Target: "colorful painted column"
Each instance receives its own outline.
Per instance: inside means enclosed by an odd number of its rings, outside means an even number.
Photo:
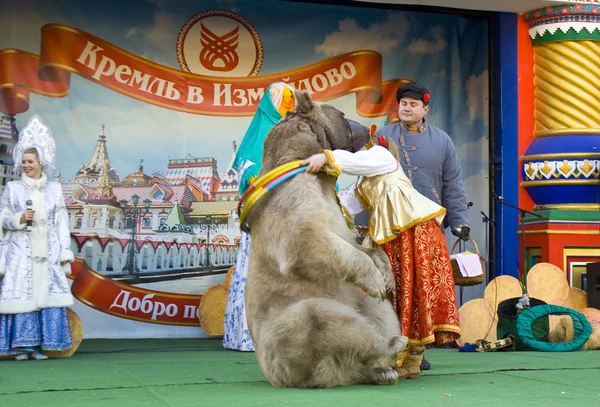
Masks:
[[[535,211],[541,218],[526,216],[526,255],[530,267],[538,261],[549,262],[563,269],[572,286],[581,287],[585,285],[585,262],[600,259],[600,5],[577,5],[550,7],[526,13],[523,17],[528,24],[533,47],[535,91],[534,115],[535,119],[534,139],[521,159],[522,185],[535,203]]]

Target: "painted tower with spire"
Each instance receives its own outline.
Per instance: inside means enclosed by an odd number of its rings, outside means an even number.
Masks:
[[[108,236],[115,232],[112,229],[119,227],[123,221],[123,216],[116,196],[113,191],[109,176],[110,172],[108,159],[104,159],[103,164],[102,174],[93,192],[85,195],[82,221],[78,232],[82,234],[91,233],[101,236]],[[83,196],[80,192],[79,196]],[[80,186],[80,189],[84,187]]]
[[[90,186],[97,186],[102,178],[105,167],[108,172],[108,179],[111,184],[116,184],[120,182],[118,174],[115,169],[110,167],[110,161],[106,144],[105,125],[102,125],[102,131],[98,138],[95,148],[89,161],[82,166],[77,172],[73,179],[73,182]],[[105,166],[105,159],[108,163],[108,166]]]

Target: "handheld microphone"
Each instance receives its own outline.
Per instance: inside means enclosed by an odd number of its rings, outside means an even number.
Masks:
[[[32,220],[27,220],[26,225],[26,230],[27,232],[31,232],[32,230]],[[26,203],[26,210],[32,210],[32,204],[33,204],[31,200],[27,200]]]

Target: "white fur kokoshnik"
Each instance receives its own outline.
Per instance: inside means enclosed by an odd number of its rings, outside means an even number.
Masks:
[[[273,83],[269,89],[269,93],[271,98],[271,100],[276,109],[279,109],[283,98],[283,92],[286,87],[293,93],[295,89],[290,85],[286,83],[282,82],[277,82]]]
[[[30,148],[35,148],[38,153],[40,163],[44,169],[55,169],[55,150],[56,152],[55,142],[52,136],[52,130],[44,124],[41,118],[37,115],[33,115],[25,127],[20,133],[19,140],[13,151],[13,158],[15,168],[21,168],[22,158],[25,151]]]

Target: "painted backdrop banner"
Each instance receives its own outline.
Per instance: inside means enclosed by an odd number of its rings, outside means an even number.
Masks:
[[[52,176],[61,183],[69,213],[73,250],[78,258],[73,266],[72,290],[77,300],[74,308],[85,324],[86,337],[203,337],[198,319],[201,296],[210,287],[221,283],[237,256],[239,237],[237,174],[231,162],[267,85],[282,80],[312,93],[313,99],[330,103],[364,125],[381,125],[397,119],[396,88],[410,80],[426,85],[433,96],[428,121],[452,135],[460,158],[469,201],[473,201],[473,234],[480,247],[485,248],[484,229],[475,214],[488,210],[488,59],[487,20],[455,15],[270,0],[259,2],[243,0],[199,1],[188,4],[165,0],[107,1],[82,5],[74,0],[10,0],[0,15],[0,156],[6,181],[20,176],[11,169],[11,155],[21,127],[36,113],[52,128],[57,144],[58,170]],[[340,178],[342,188],[355,181],[350,177]]]
[[[0,66],[5,67],[0,78],[4,86],[1,110],[11,114],[23,113],[29,109],[28,91],[50,97],[65,97],[69,94],[70,73],[74,73],[122,94],[144,102],[170,109],[194,114],[228,116],[245,116],[254,114],[256,106],[266,87],[274,81],[286,81],[298,88],[309,90],[317,101],[328,101],[350,93],[356,93],[356,109],[358,114],[364,117],[376,117],[396,111],[394,92],[403,80],[393,79],[383,82],[381,78],[382,56],[377,52],[365,50],[342,54],[302,67],[269,75],[230,79],[191,74],[147,61],[97,37],[72,27],[55,24],[42,26],[41,55],[36,55],[17,49],[4,49],[0,55]]]

